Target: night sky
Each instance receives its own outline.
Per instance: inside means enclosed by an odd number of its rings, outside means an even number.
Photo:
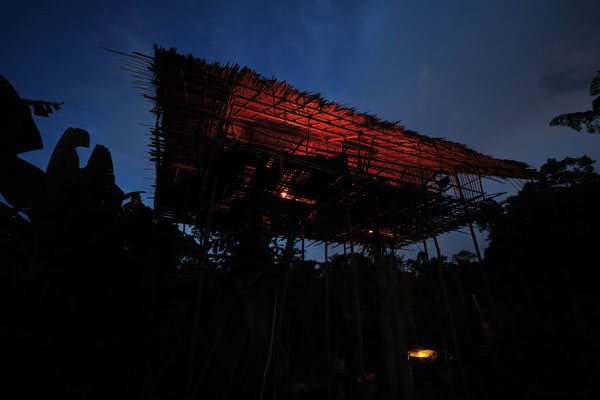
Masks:
[[[125,52],[136,51],[151,55],[154,43],[212,61],[231,62],[249,66],[265,76],[287,81],[299,89],[320,92],[328,100],[340,102],[391,121],[400,120],[406,127],[426,135],[461,142],[478,151],[498,157],[524,161],[537,168],[548,158],[588,155],[600,161],[600,136],[547,126],[550,119],[561,113],[591,109],[588,85],[600,66],[600,1],[313,1],[253,1],[183,2],[146,0],[139,2],[115,2],[11,1],[2,5],[0,73],[10,81],[23,98],[66,102],[63,108],[48,119],[36,117],[46,149],[21,156],[44,169],[54,145],[67,126],[79,127],[91,132],[91,147],[79,152],[83,166],[95,144],[102,144],[111,149],[118,183],[124,191],[151,190],[152,166],[146,155],[148,128],[139,124],[153,124],[150,106],[132,86],[130,74],[120,68],[120,57],[98,48],[102,46]],[[440,243],[446,255],[472,246],[468,235],[445,235]],[[515,192],[509,185],[497,190]],[[415,248],[405,254],[412,258]]]

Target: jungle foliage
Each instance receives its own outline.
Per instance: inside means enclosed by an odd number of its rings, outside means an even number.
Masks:
[[[69,127],[54,150],[45,172],[22,160],[17,154],[41,147],[41,138],[33,121],[29,104],[6,85],[2,105],[14,111],[3,115],[0,192],[8,204],[0,203],[0,260],[1,366],[8,374],[0,390],[20,394],[18,398],[126,398],[130,399],[195,398],[209,399],[264,398],[362,398],[364,388],[369,398],[387,398],[462,399],[536,398],[589,393],[599,380],[596,358],[600,350],[597,244],[598,240],[600,179],[588,157],[550,160],[540,169],[539,180],[528,182],[520,193],[502,204],[490,203],[477,224],[490,233],[483,266],[471,252],[463,251],[451,258],[430,258],[426,248],[414,260],[404,260],[395,250],[366,246],[356,250],[353,264],[347,244],[324,263],[305,260],[292,239],[298,236],[291,223],[289,238],[275,238],[250,207],[232,232],[208,232],[202,225],[189,232],[158,216],[140,201],[139,193],[124,194],[116,184],[109,150],[97,145],[83,169],[75,148],[90,145],[87,131]],[[408,348],[435,348],[438,359],[405,359]],[[356,320],[359,313],[363,333],[364,375],[360,372]],[[403,390],[402,369],[408,365],[415,392]],[[489,275],[492,297],[484,290],[482,267]],[[355,308],[354,270],[357,274],[359,309]],[[459,356],[464,362],[465,383],[460,378]],[[443,296],[442,279],[447,290],[448,310]],[[457,343],[452,342],[452,325],[456,331]]]

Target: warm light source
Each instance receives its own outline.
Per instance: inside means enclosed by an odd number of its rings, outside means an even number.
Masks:
[[[284,199],[288,197],[288,192],[286,191],[282,191],[280,194],[283,199],[284,197]]]
[[[369,230],[368,232],[369,234],[373,234],[373,230]]]
[[[437,352],[434,350],[427,349],[424,349],[420,350],[412,350],[408,352],[409,358],[411,357],[418,358],[426,358],[433,359],[437,358]]]

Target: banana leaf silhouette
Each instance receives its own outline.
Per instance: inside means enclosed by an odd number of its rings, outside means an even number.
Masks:
[[[125,196],[123,191],[115,184],[115,179],[112,158],[109,150],[105,147],[101,145],[96,145],[85,167],[81,171],[83,188],[95,196],[101,201],[110,203],[119,208]]]
[[[0,154],[20,154],[26,152],[43,148],[41,136],[33,120],[27,101],[22,100],[12,85],[0,74],[0,125]]]
[[[81,172],[79,165],[79,157],[76,151],[76,147],[89,147],[89,133],[83,129],[75,128],[68,128],[63,134],[56,146],[52,154],[46,169],[46,184],[47,194],[50,199],[59,200],[54,197],[61,197],[64,195],[69,195],[75,185],[79,184]]]

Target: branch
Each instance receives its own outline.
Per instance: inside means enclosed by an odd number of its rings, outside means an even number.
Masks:
[[[585,125],[587,132],[591,134],[600,133],[600,112],[590,111],[561,114],[550,121],[550,126],[565,126],[575,130],[581,132],[582,128],[582,124]]]

